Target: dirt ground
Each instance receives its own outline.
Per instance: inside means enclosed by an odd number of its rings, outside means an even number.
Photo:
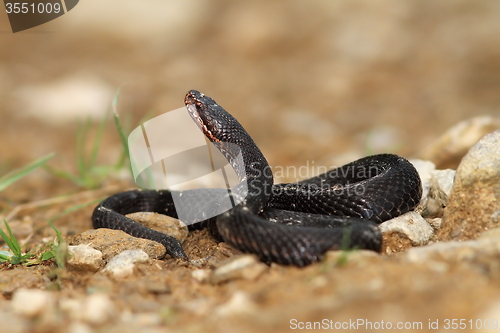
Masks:
[[[311,165],[334,166],[371,153],[390,152],[413,158],[451,126],[464,119],[481,115],[498,115],[500,107],[500,7],[498,2],[439,1],[383,1],[243,2],[195,0],[183,2],[130,2],[86,0],[79,3],[71,12],[49,23],[12,35],[6,15],[0,15],[0,175],[54,151],[49,167],[77,174],[76,143],[78,124],[88,116],[100,121],[111,108],[111,101],[120,86],[119,113],[135,127],[145,114],[158,115],[182,106],[185,91],[195,88],[213,97],[245,126],[273,167]],[[51,290],[57,299],[82,299],[98,291],[110,296],[118,314],[104,324],[85,326],[89,331],[116,332],[142,331],[271,332],[299,329],[300,323],[328,320],[339,323],[356,321],[420,323],[404,331],[427,331],[436,320],[440,331],[446,331],[446,319],[464,319],[467,323],[485,319],[497,305],[500,294],[500,269],[497,258],[423,265],[408,262],[397,255],[364,256],[353,253],[343,265],[332,253],[323,261],[302,269],[273,265],[255,281],[235,280],[215,285],[196,281],[191,274],[194,269],[169,258],[137,264],[134,275],[117,281],[104,274],[69,270],[55,274],[55,263],[50,261],[32,267],[0,265],[0,308],[6,309],[16,289],[23,287]],[[111,174],[91,190],[41,168],[0,192],[0,209],[27,250],[56,236],[46,221],[74,206],[101,199],[119,191],[136,187],[125,169]],[[90,229],[94,203],[55,219],[54,224],[66,238]],[[108,121],[97,158],[98,166],[116,163],[122,146],[113,122]],[[191,232],[185,244],[186,253],[196,258],[219,252],[222,259],[226,255],[204,230]],[[49,319],[28,319],[26,329],[41,332],[78,332],[73,319],[62,314]],[[160,322],[125,321],[126,314],[159,314]],[[396,239],[401,250],[411,246],[406,240]],[[232,313],[228,308],[243,309]]]

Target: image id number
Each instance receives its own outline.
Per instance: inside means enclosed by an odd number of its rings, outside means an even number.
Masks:
[[[34,3],[5,3],[7,14],[15,13],[13,14],[24,13],[34,13],[32,14],[39,13],[39,14],[46,13],[57,13],[61,12],[61,5],[58,3],[54,4],[50,3],[45,3],[47,4],[41,3],[36,4]]]

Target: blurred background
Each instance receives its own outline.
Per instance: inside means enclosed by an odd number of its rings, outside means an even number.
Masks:
[[[461,120],[480,115],[499,115],[500,106],[500,1],[420,0],[399,1],[343,0],[287,1],[171,0],[119,1],[84,0],[68,13],[46,24],[15,34],[11,32],[6,14],[0,14],[0,154],[2,166],[7,169],[51,152],[59,153],[51,162],[64,168],[73,168],[76,123],[89,115],[98,121],[108,112],[117,90],[121,86],[118,108],[121,115],[132,116],[134,127],[145,114],[153,116],[181,107],[185,93],[190,89],[197,89],[212,97],[238,119],[250,133],[272,165],[303,165],[312,161],[318,165],[334,166],[370,153],[393,152],[409,157],[415,156],[448,128]],[[99,159],[115,161],[120,147],[118,134],[110,122],[105,134]]]

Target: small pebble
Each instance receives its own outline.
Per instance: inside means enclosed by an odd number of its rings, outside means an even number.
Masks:
[[[36,289],[31,289],[21,288],[16,291],[13,297],[12,301],[12,305],[14,312],[21,315],[32,318],[40,315],[45,312],[52,310],[54,306],[55,302],[55,298],[50,292],[42,290]]]
[[[103,272],[110,272],[114,277],[118,278],[122,278],[131,275],[133,272],[135,262],[144,262],[150,259],[149,258],[148,254],[141,250],[127,250],[112,258],[103,270]]]
[[[442,218],[434,218],[432,219],[428,219],[427,222],[436,230],[441,228],[442,220]]]
[[[92,325],[101,325],[107,322],[116,316],[116,310],[114,305],[108,295],[102,294],[92,294],[85,299],[83,305],[81,317],[84,321]]]
[[[434,178],[436,182],[439,189],[448,197],[449,197],[454,183],[454,179],[456,172],[455,170],[447,169],[443,170],[435,170],[431,172],[432,178]]]
[[[215,310],[215,314],[222,317],[227,316],[243,314],[252,314],[256,313],[257,309],[255,302],[253,302],[245,292],[241,291],[236,291],[232,296],[229,301],[219,306]]]
[[[210,279],[211,283],[215,284],[223,282],[234,279],[242,278],[248,280],[254,280],[259,277],[262,273],[268,269],[268,266],[259,261],[255,256],[251,255],[242,255],[240,256],[236,256],[230,259],[224,263],[219,267],[213,271]]]
[[[61,298],[63,299],[59,299],[59,309],[73,320],[81,320],[83,303],[80,299],[66,298]]]
[[[430,240],[434,233],[433,229],[421,215],[413,211],[409,212],[380,224],[381,233],[388,233],[397,232],[405,235],[411,241],[413,245],[418,246],[427,244]]]
[[[199,282],[204,283],[209,281],[212,273],[212,271],[207,269],[197,269],[191,272],[192,277]]]
[[[81,244],[76,246],[68,246],[68,251],[70,256],[67,262],[68,268],[72,268],[87,271],[95,272],[99,270],[104,263],[103,258],[102,252],[97,250],[93,248],[88,245]]]

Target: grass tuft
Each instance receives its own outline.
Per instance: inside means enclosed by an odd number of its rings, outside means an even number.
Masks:
[[[20,264],[26,262],[30,258],[34,256],[34,255],[30,253],[22,254],[21,249],[19,243],[16,238],[13,234],[7,221],[4,218],[4,223],[6,228],[9,235],[7,235],[0,227],[0,236],[4,241],[12,252],[12,255],[8,255],[4,253],[0,254],[0,262],[8,262],[13,265]]]

